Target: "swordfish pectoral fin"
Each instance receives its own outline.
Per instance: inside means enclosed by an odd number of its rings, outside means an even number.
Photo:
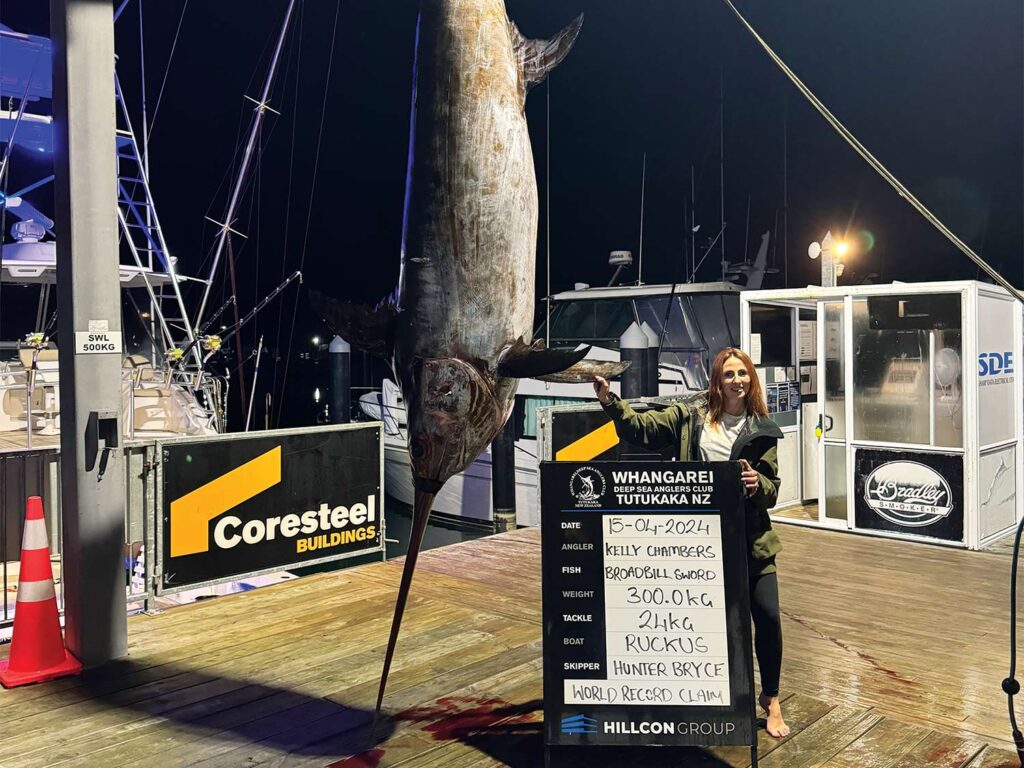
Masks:
[[[568,383],[573,384],[594,382],[597,376],[610,380],[619,376],[630,366],[630,361],[614,361],[582,360],[565,370],[551,374],[535,377],[539,380],[556,383]]]
[[[521,338],[503,352],[498,362],[496,371],[498,375],[510,378],[535,378],[560,372],[570,368],[582,360],[590,351],[591,347],[575,350],[551,349],[545,347],[543,342],[539,341],[531,346],[524,343]]]
[[[565,59],[572,48],[581,29],[585,17],[581,14],[553,38],[546,40],[529,39],[521,34],[515,24],[510,22],[510,28],[514,47],[523,75],[523,81],[527,89],[543,81],[552,70]]]
[[[392,357],[396,308],[393,302],[386,300],[375,307],[338,301],[315,290],[309,290],[310,303],[314,311],[334,332],[356,348],[387,359]]]

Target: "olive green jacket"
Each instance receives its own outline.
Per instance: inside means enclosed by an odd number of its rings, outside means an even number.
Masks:
[[[752,416],[734,444],[731,460],[746,459],[759,474],[760,488],[745,500],[747,535],[750,546],[750,576],[775,572],[775,556],[781,549],[781,542],[772,527],[768,512],[776,503],[780,481],[778,473],[777,441],[783,437],[781,430],[769,417]],[[628,442],[654,450],[678,446],[676,458],[681,461],[700,460],[699,442],[706,414],[706,401],[700,400],[692,404],[676,403],[663,410],[637,413],[624,401],[613,394],[611,402],[602,406],[614,424],[618,436]]]

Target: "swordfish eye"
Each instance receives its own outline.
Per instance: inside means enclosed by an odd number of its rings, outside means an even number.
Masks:
[[[421,459],[427,454],[427,441],[422,435],[412,436],[409,445],[410,454],[413,459]]]

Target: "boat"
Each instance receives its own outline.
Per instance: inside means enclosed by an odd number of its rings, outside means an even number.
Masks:
[[[591,345],[590,359],[619,360],[619,338],[633,322],[647,325],[660,340],[658,396],[683,396],[707,389],[709,365],[720,349],[739,344],[739,294],[742,289],[759,287],[763,278],[769,237],[766,232],[753,262],[731,265],[725,277],[745,282],[742,287],[732,281],[595,287],[583,285],[552,296],[549,335],[543,325],[535,337],[549,336],[549,345],[563,349]],[[593,400],[591,384],[561,384],[529,379],[520,381],[513,416],[517,424],[515,459],[517,525],[538,525],[536,408]],[[360,414],[385,423],[385,492],[402,503],[411,504],[414,494],[408,454],[404,404],[399,386],[392,380],[385,378],[380,389],[359,397]],[[491,456],[489,448],[465,471],[449,480],[434,500],[433,514],[472,526],[491,528],[495,525],[491,491]],[[612,382],[612,390],[618,392],[618,382]]]
[[[169,254],[149,184],[142,150],[134,134],[120,84],[116,82],[118,197],[118,223],[120,231],[120,282],[125,310],[122,353],[122,425],[126,438],[153,438],[215,434],[220,427],[225,382],[202,369],[203,342],[191,330],[181,288],[192,279],[177,273],[176,260]],[[52,174],[38,177],[18,191],[2,196],[10,231],[0,234],[0,281],[6,296],[21,291],[20,304],[26,307],[25,290],[36,291],[35,314],[20,313],[20,337],[0,343],[0,446],[16,449],[57,445],[60,428],[60,349],[50,333],[55,324],[56,245],[53,220],[29,200],[54,180]],[[4,149],[4,164],[10,162],[15,149],[51,157],[54,147],[52,117],[45,109],[52,98],[51,70],[52,44],[48,38],[20,33],[0,26],[0,51],[6,64],[0,94],[18,105],[0,113],[0,144]],[[95,327],[88,330],[103,335],[110,329]],[[129,327],[139,335],[134,341]]]
[[[144,440],[173,437],[211,435],[227,431],[227,397],[232,373],[222,355],[231,340],[242,368],[239,329],[302,274],[294,273],[241,319],[234,296],[220,308],[207,307],[222,252],[231,250],[232,226],[220,226],[209,272],[203,279],[181,274],[177,260],[168,247],[149,179],[145,104],[141,110],[141,138],[132,126],[132,112],[115,71],[114,92],[116,119],[117,215],[123,327],[119,335],[106,327],[89,327],[89,333],[110,334],[108,341],[122,352],[122,430],[126,438]],[[33,316],[22,297],[17,311],[22,336],[16,341],[0,341],[0,447],[16,449],[57,445],[60,428],[60,350],[50,334],[55,325],[56,244],[53,220],[31,201],[55,179],[52,173],[37,177],[18,191],[0,195],[0,206],[13,222],[8,233],[0,232],[0,280],[6,297],[27,287],[39,291]],[[0,147],[4,147],[0,178],[8,171],[14,149],[48,158],[54,151],[53,119],[46,109],[52,103],[52,43],[49,38],[20,33],[0,24],[0,54],[5,66],[0,88],[9,108],[0,112]],[[255,150],[262,120],[295,3],[290,1],[277,40],[277,45],[248,134],[243,161],[236,174],[224,220],[233,223]],[[230,326],[220,317],[230,308],[235,310]],[[201,301],[186,301],[186,290],[191,298],[201,293]],[[69,348],[73,340],[59,340]]]

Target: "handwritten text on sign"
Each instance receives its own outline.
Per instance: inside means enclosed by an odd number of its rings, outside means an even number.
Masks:
[[[609,704],[654,703],[682,706],[731,704],[720,520],[717,515],[681,514],[673,516],[638,514],[608,514],[603,516],[604,622],[607,644],[607,679],[565,679],[565,704]]]

